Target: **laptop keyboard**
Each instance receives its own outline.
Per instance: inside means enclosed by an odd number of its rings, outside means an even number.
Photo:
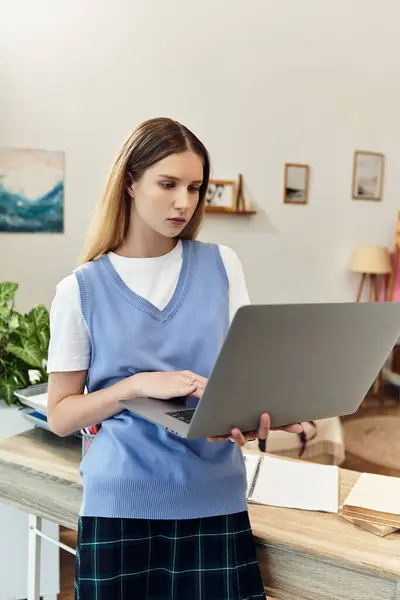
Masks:
[[[186,424],[190,424],[194,414],[195,410],[196,409],[188,409],[184,410],[180,410],[171,412],[164,413],[170,416],[186,423]]]

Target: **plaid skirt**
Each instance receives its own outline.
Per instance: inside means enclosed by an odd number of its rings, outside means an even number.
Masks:
[[[190,520],[149,520],[89,517],[81,517],[79,521],[76,563],[75,600],[264,600],[265,596],[247,511],[232,515]]]

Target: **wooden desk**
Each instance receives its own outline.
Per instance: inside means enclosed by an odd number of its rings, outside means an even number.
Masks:
[[[394,534],[382,539],[347,522],[335,515],[251,505],[249,510],[265,585],[268,593],[280,600],[400,600],[400,534]],[[70,528],[76,529],[82,491],[77,467],[80,460],[80,441],[76,439],[60,439],[45,431],[36,430],[0,442],[0,502],[7,503]],[[358,477],[357,473],[341,470],[341,500],[345,496]]]

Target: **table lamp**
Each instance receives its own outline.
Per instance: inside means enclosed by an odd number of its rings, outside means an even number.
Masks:
[[[357,297],[357,303],[361,300],[364,284],[368,279],[369,285],[369,300],[378,302],[378,276],[389,273],[391,269],[389,254],[387,247],[371,246],[358,246],[353,251],[350,262],[350,270],[355,273],[361,274],[361,279]]]

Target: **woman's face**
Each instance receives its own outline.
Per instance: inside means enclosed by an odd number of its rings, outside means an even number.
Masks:
[[[171,155],[160,161],[148,169],[138,181],[133,183],[129,189],[129,193],[133,200],[134,219],[137,219],[154,231],[166,237],[172,238],[178,236],[192,218],[199,200],[199,193],[203,178],[203,165],[199,156],[191,151],[187,151]]]

